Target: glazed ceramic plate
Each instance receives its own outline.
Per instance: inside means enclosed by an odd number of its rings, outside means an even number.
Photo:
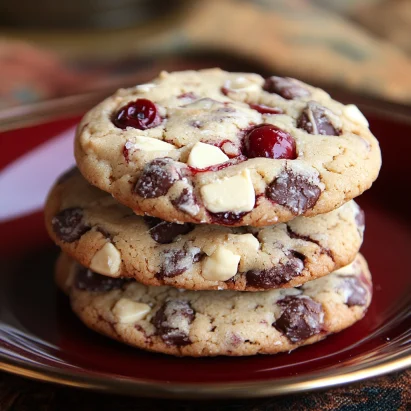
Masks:
[[[36,379],[79,387],[140,396],[207,398],[265,396],[317,389],[355,381],[411,366],[410,289],[411,216],[407,194],[411,183],[410,163],[407,159],[411,150],[411,122],[383,111],[376,112],[371,108],[366,112],[371,122],[371,127],[380,140],[383,152],[384,164],[379,181],[359,201],[366,213],[366,236],[362,251],[369,263],[374,279],[374,297],[366,317],[352,327],[319,343],[280,355],[233,358],[222,357],[198,359],[174,357],[150,353],[124,346],[88,330],[70,311],[68,299],[53,285],[53,267],[58,251],[48,239],[43,225],[41,207],[47,189],[58,173],[72,163],[72,143],[73,127],[79,118],[65,119],[0,134],[0,254],[0,369]]]

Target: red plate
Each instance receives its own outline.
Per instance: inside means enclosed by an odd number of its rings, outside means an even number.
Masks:
[[[409,191],[411,177],[409,155],[411,151],[411,123],[405,119],[362,107],[370,120],[372,129],[381,141],[384,164],[379,180],[359,201],[366,212],[366,237],[362,251],[368,260],[374,279],[374,298],[366,317],[351,328],[314,345],[299,349],[290,354],[236,358],[221,357],[198,359],[173,357],[145,352],[116,343],[89,330],[71,313],[67,298],[57,291],[52,281],[53,264],[58,252],[46,237],[41,211],[7,221],[7,215],[25,207],[29,208],[35,196],[33,192],[45,179],[54,177],[56,164],[65,163],[71,152],[52,155],[37,163],[26,157],[19,164],[27,167],[23,171],[23,178],[9,179],[13,184],[7,186],[5,166],[36,146],[74,124],[78,119],[69,119],[1,134],[0,170],[1,206],[3,221],[0,225],[1,276],[0,283],[0,369],[33,378],[75,386],[136,395],[174,397],[246,397],[281,394],[337,385],[408,367],[411,363],[410,301],[410,281],[411,265],[407,256],[411,251]]]

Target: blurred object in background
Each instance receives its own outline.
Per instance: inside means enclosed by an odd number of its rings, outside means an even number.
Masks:
[[[411,54],[411,0],[384,0],[377,3],[364,6],[360,5],[356,6],[350,15],[367,29],[381,37],[385,38],[400,47],[405,51]]]
[[[357,1],[297,0],[205,0],[170,1],[106,0],[60,2],[41,0],[34,3],[25,0],[0,5],[0,23],[4,40],[0,42],[0,110],[8,107],[97,91],[99,99],[122,86],[128,86],[148,80],[162,70],[177,70],[217,66],[234,71],[257,71],[264,75],[273,74],[296,77],[329,90],[349,90],[366,97],[411,105],[411,57],[397,45],[410,46],[409,0],[361,0]],[[374,26],[378,36],[358,24],[363,19],[372,30]],[[0,120],[9,114],[3,110],[0,114]],[[23,12],[15,13],[17,7]],[[394,42],[383,39],[383,35]]]
[[[0,3],[0,25],[4,26],[39,29],[55,28],[59,29],[88,28],[94,27],[99,28],[115,28],[128,26],[146,22],[154,18],[161,18],[184,2],[183,0],[73,0],[66,1],[46,0],[20,0],[18,1],[4,1]]]
[[[76,72],[65,66],[56,54],[39,48],[20,41],[12,41],[4,40],[0,42],[0,109],[19,104],[26,104],[41,100],[87,91],[87,85],[90,79],[94,77],[93,73],[84,74]]]

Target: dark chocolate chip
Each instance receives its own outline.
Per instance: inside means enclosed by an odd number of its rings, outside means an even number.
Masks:
[[[195,247],[187,247],[183,249],[173,249],[164,251],[162,257],[163,261],[162,262],[160,271],[156,274],[156,278],[161,279],[174,277],[180,275],[186,271],[191,267],[193,263],[199,261],[200,249]]]
[[[72,208],[68,208],[61,211],[56,215],[52,218],[52,227],[54,232],[58,238],[62,241],[70,243],[75,241],[79,239],[83,234],[90,230],[90,227],[85,224],[83,217],[83,209],[76,207]]]
[[[281,96],[286,99],[291,100],[297,98],[310,96],[311,94],[309,90],[302,86],[299,82],[294,79],[286,77],[281,77],[273,76],[266,79],[262,89],[268,92],[277,94]]]
[[[144,198],[156,198],[166,194],[175,181],[179,180],[181,176],[175,165],[175,162],[170,158],[166,157],[164,158],[158,158],[152,161],[144,167],[144,170],[138,179],[134,188],[134,192]]]
[[[293,256],[287,263],[276,266],[269,269],[261,270],[250,270],[246,272],[246,278],[247,286],[256,287],[254,288],[270,289],[281,285],[287,283],[297,276],[299,276],[304,268],[304,264],[299,257]]]
[[[152,322],[156,329],[156,335],[159,335],[166,345],[184,346],[190,344],[189,333],[190,324],[192,323],[195,317],[195,313],[194,311],[188,302],[179,300],[165,302],[156,313],[152,320]]]
[[[194,214],[197,209],[199,209],[198,206],[197,200],[192,190],[188,188],[184,188],[178,197],[172,199],[171,202],[177,209],[183,212],[187,213],[191,215]]]
[[[340,130],[337,130],[332,123],[330,117],[333,113],[329,110],[319,104],[312,101],[307,104],[307,106],[301,114],[297,121],[297,127],[303,129],[311,134],[316,134],[333,136],[337,136],[341,134]]]
[[[355,306],[365,306],[367,302],[368,291],[367,291],[366,287],[362,281],[356,276],[343,275],[338,276],[343,279],[342,281],[341,288],[346,296],[346,303],[348,307]]]
[[[231,212],[227,212],[213,213],[209,212],[209,213],[211,217],[212,223],[225,225],[229,226],[230,225],[236,224],[241,221],[243,217],[247,214],[247,212],[235,213]]]
[[[75,175],[79,173],[78,167],[74,166],[73,167],[65,172],[59,176],[56,182],[57,184],[61,184],[63,183]]]
[[[321,193],[321,189],[316,185],[312,184],[307,178],[301,175],[297,175],[291,172],[283,172],[273,181],[267,189],[266,192],[267,197],[276,203],[288,208],[294,215],[298,215],[313,207],[316,203]]]
[[[297,343],[321,332],[324,315],[322,305],[307,297],[288,296],[283,299],[278,301],[277,303],[283,310],[281,315],[273,325],[275,328],[284,333],[291,342]]]
[[[168,244],[174,241],[177,236],[186,234],[190,232],[194,229],[194,225],[189,223],[181,224],[174,223],[168,222],[158,219],[157,223],[153,225],[153,219],[151,219],[149,225],[151,226],[149,232],[153,240],[161,244]]]
[[[74,282],[74,285],[77,289],[85,291],[102,292],[106,292],[117,289],[121,289],[126,283],[128,283],[135,280],[127,278],[114,278],[106,276],[101,275],[90,270],[82,266],[79,266],[77,272]]]
[[[189,125],[195,128],[200,129],[204,126],[203,122],[202,122],[199,120],[191,120],[190,122],[189,120]]]

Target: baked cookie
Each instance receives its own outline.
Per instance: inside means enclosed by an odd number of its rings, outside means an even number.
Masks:
[[[309,282],[298,288],[294,288],[252,293],[232,291],[188,291],[167,287],[148,287],[133,280],[106,277],[96,274],[77,264],[63,253],[58,262],[56,271],[59,286],[69,294],[73,310],[88,327],[127,344],[147,350],[182,356],[207,356],[226,355],[239,356],[261,354],[272,354],[295,349],[299,346],[313,343],[350,326],[363,317],[370,303],[372,291],[371,277],[364,259],[359,255],[351,265],[320,279]]]
[[[89,182],[109,193],[138,214],[147,214],[167,221],[201,223],[231,226],[265,226],[288,221],[299,215],[312,216],[333,210],[368,189],[377,176],[381,165],[379,144],[368,128],[368,122],[356,106],[342,104],[331,99],[326,92],[290,78],[271,77],[264,79],[257,74],[229,73],[214,68],[210,70],[163,73],[151,83],[121,90],[101,103],[85,115],[78,127],[75,142],[75,156],[81,172]]]
[[[362,243],[364,227],[363,213],[353,200],[333,211],[313,217],[299,217],[289,222],[265,227],[225,227],[214,225],[197,225],[190,223],[181,224],[166,222],[157,218],[136,216],[131,210],[120,204],[110,195],[90,185],[79,173],[74,170],[60,179],[51,191],[45,208],[46,224],[51,237],[64,251],[83,265],[103,275],[114,277],[133,277],[138,281],[148,285],[169,285],[174,287],[199,290],[212,289],[258,290],[297,286],[327,274],[352,262]]]

